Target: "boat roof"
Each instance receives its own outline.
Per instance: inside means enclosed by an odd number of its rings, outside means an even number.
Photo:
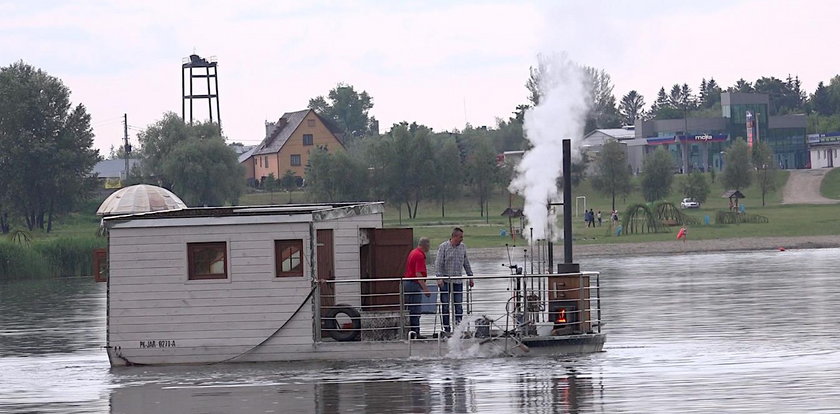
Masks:
[[[348,217],[381,213],[385,210],[382,201],[371,202],[312,203],[275,205],[241,206],[211,207],[198,207],[164,211],[139,213],[106,217],[103,219],[106,225],[138,220],[219,218],[262,216],[307,216],[302,221],[321,221]]]

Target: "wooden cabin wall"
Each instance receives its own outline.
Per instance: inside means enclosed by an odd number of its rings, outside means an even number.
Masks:
[[[334,262],[336,280],[357,280],[361,278],[360,269],[360,230],[367,228],[382,228],[382,217],[380,213],[375,215],[357,216],[315,223],[315,229],[333,229],[335,255]],[[361,303],[361,289],[359,283],[335,283],[336,293],[335,304],[347,304],[360,309]]]
[[[109,346],[121,347],[121,353],[133,363],[182,363],[222,360],[247,351],[268,337],[287,320],[304,300],[311,289],[309,242],[310,230],[308,223],[267,224],[136,228],[113,228],[110,233],[109,324]],[[294,359],[283,356],[313,346],[312,307],[308,302],[281,332],[246,359]],[[226,241],[228,250],[228,280],[188,280],[187,242]],[[302,239],[305,253],[304,277],[275,278],[274,243],[278,239]],[[343,247],[348,242],[343,230],[335,235]],[[341,267],[341,275],[349,274],[347,267]],[[350,253],[341,253],[342,260]],[[150,340],[155,347],[146,347]]]

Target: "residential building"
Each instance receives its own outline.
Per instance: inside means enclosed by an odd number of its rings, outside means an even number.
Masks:
[[[96,175],[100,183],[100,188],[111,189],[123,188],[123,182],[127,176],[125,169],[126,164],[125,159],[110,159],[100,161],[93,166],[92,174]],[[141,163],[139,159],[129,158],[129,169],[133,169]]]
[[[290,169],[300,180],[304,175],[312,149],[321,148],[332,151],[344,148],[338,132],[313,110],[307,109],[301,111],[286,113],[276,122],[266,122],[266,135],[262,142],[249,152],[243,153],[240,157],[240,163],[246,167],[246,177],[251,183],[263,181],[271,173],[277,178],[282,178]]]

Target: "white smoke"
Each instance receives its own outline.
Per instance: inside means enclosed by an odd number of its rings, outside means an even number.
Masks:
[[[516,169],[516,175],[508,189],[525,198],[524,212],[529,226],[533,229],[535,239],[549,238],[556,240],[559,234],[556,222],[556,213],[549,210],[547,202],[560,202],[563,198],[558,196],[557,180],[562,174],[562,139],[567,138],[572,139],[573,158],[577,156],[579,142],[582,137],[589,100],[586,76],[582,67],[570,60],[565,54],[539,57],[539,66],[541,74],[539,81],[540,97],[539,104],[527,110],[524,116],[524,133],[532,148],[527,151]]]

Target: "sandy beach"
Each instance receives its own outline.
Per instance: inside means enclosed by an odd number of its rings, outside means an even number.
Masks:
[[[589,244],[574,245],[573,253],[575,258],[592,257],[621,257],[647,255],[666,255],[732,251],[781,250],[823,248],[840,248],[840,234],[830,236],[770,237],[738,238],[705,240],[671,241],[663,241],[639,243]],[[505,248],[469,248],[469,257],[474,260],[490,260],[497,258],[503,261],[507,261],[507,253]],[[554,247],[555,257],[558,262],[563,260],[563,246],[561,242]],[[522,249],[517,246],[515,255],[520,255]]]

